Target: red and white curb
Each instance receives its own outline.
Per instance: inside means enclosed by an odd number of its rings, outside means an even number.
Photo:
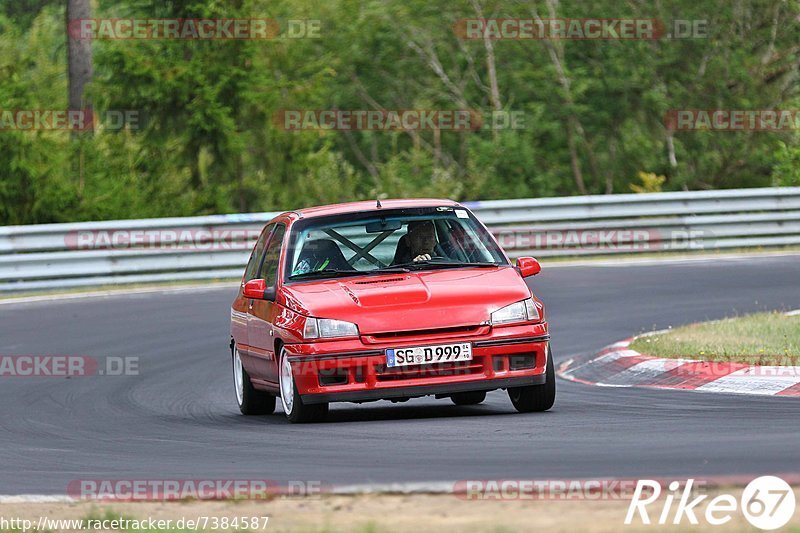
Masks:
[[[721,362],[713,362],[685,359],[668,359],[645,355],[628,348],[635,337],[610,345],[597,354],[581,359],[570,359],[561,364],[558,371],[559,376],[570,381],[605,387],[639,387],[690,390],[701,392],[709,392],[777,396],[800,396],[800,366],[774,366]]]

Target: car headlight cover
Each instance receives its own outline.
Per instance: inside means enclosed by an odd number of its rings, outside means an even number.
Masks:
[[[540,317],[538,310],[531,297],[527,299],[511,304],[491,313],[491,322],[493,325],[538,320]]]
[[[359,334],[356,324],[344,321],[332,319],[323,319],[310,317],[306,319],[303,334],[306,339],[327,338],[332,338],[358,336]]]

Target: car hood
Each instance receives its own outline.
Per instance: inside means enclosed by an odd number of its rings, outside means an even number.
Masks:
[[[286,306],[304,315],[343,320],[356,323],[363,334],[471,326],[476,326],[488,321],[490,313],[504,306],[529,297],[530,291],[515,269],[508,267],[490,268],[463,268],[353,277],[297,283],[283,287],[283,294]]]

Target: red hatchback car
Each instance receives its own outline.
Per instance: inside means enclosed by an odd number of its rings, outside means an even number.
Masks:
[[[449,200],[388,200],[381,202],[360,202],[312,208],[280,214],[265,226],[253,250],[231,312],[231,352],[236,398],[242,414],[272,414],[279,396],[284,413],[292,423],[324,420],[330,402],[402,401],[428,395],[451,399],[457,406],[482,403],[488,391],[505,388],[518,412],[546,411],[555,403],[555,377],[543,304],[531,292],[523,279],[541,271],[534,258],[519,258],[515,268],[489,232],[466,207]]]

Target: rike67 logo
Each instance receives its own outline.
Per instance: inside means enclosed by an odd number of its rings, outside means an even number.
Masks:
[[[663,491],[661,484],[653,480],[638,480],[624,523],[628,526],[638,520],[647,525],[655,522],[661,525],[670,524],[677,525],[688,523],[694,525],[699,525],[698,514],[709,525],[723,525],[731,521],[735,514],[742,513],[746,519],[753,527],[763,530],[774,530],[785,526],[793,517],[796,505],[795,495],[790,485],[781,478],[773,476],[762,476],[751,481],[744,489],[739,500],[731,494],[721,494],[706,502],[708,495],[703,494],[693,498],[694,479],[688,479],[681,491],[681,485],[677,480],[670,483],[662,504],[659,499]],[[653,510],[658,514],[651,518]],[[701,513],[702,503],[705,511]]]

